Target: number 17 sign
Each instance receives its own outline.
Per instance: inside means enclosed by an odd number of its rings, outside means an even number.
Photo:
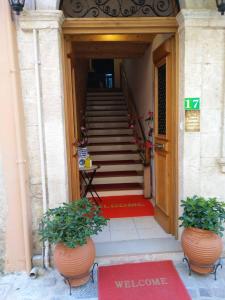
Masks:
[[[184,101],[184,109],[187,110],[200,110],[200,98],[185,98]]]

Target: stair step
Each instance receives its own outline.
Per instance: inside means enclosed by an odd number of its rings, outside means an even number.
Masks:
[[[128,128],[129,125],[127,121],[125,122],[88,122],[86,126],[86,127],[91,129],[92,128],[106,128],[104,129],[109,128]]]
[[[104,97],[117,96],[124,97],[123,93],[121,92],[89,92],[85,95],[88,97],[97,97],[101,96],[99,97],[104,96]]]
[[[94,161],[93,160],[93,164],[97,164],[101,166],[100,167],[98,170],[98,173],[105,172],[124,171],[142,171],[143,169],[143,165],[141,162],[141,161],[136,160],[124,161],[121,160],[117,161],[102,161],[97,163]]]
[[[121,110],[125,110],[123,111],[127,110],[127,106],[125,105],[89,105],[86,107],[86,111],[100,111],[104,110],[108,111],[110,110],[114,111]]]
[[[109,99],[111,100],[88,100],[86,103],[87,106],[92,105],[108,105],[106,106],[111,105],[126,105],[126,102],[125,101],[120,99],[116,100],[117,99],[113,100]]]
[[[122,183],[124,184],[119,183],[117,184],[96,184],[95,187],[96,191],[98,192],[99,196],[110,196],[129,195],[143,195],[143,185],[139,183]],[[90,193],[89,195],[88,193],[87,197],[91,197]]]
[[[118,135],[112,136],[114,135],[109,136],[107,135],[103,135],[101,136],[91,136],[88,138],[88,142],[91,143],[96,143],[94,144],[101,143],[109,143],[126,142],[132,142],[134,139],[135,138],[131,135]]]
[[[103,103],[103,102],[107,102],[107,103],[111,101],[124,102],[125,102],[125,98],[122,96],[87,96],[86,99],[86,101],[92,103],[93,101],[97,101]]]
[[[86,121],[89,122],[89,121],[93,122],[104,121],[110,121],[115,122],[124,121],[128,121],[128,115],[121,116],[115,115],[113,116],[100,116],[94,117],[96,116],[90,116],[86,117]]]
[[[108,160],[112,161],[117,160],[115,161],[122,160],[140,160],[140,154],[134,151],[103,151],[101,152],[90,152],[90,154],[92,158],[92,160],[97,162],[100,161],[108,161]]]
[[[108,174],[108,176],[104,175],[106,176],[103,175],[104,173],[100,173],[93,179],[93,183],[94,185],[99,184],[119,184],[124,183],[122,184],[129,183],[143,183],[143,174],[137,175],[123,175],[122,173],[130,172],[128,171],[122,171],[124,172],[119,172],[117,173],[121,173],[121,175],[117,174],[117,175],[112,174],[117,172],[107,172],[104,174]],[[131,173],[135,174],[138,173],[134,171]]]
[[[90,111],[86,111],[86,115],[87,117],[92,116],[98,117],[99,116],[127,116],[127,110],[116,110],[118,111],[112,110],[114,111],[110,110],[106,110],[102,111],[96,110],[92,110]]]
[[[137,151],[138,148],[136,144],[128,143],[121,144],[123,143],[119,144],[102,144],[92,145],[88,145],[88,148],[89,152],[109,151],[119,151],[128,150]]]
[[[100,135],[117,135],[117,134],[119,135],[124,134],[131,135],[133,131],[132,130],[132,129],[117,128],[115,129],[109,128],[111,129],[89,129],[87,134],[89,135],[87,136]]]

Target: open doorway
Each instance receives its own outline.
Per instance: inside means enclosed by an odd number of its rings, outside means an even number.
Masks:
[[[143,34],[129,34],[97,36],[79,36],[78,43],[75,36],[72,43],[65,42],[65,51],[70,54],[65,63],[67,68],[66,77],[68,77],[68,68],[71,75],[71,79],[67,80],[67,93],[71,94],[70,107],[73,111],[73,117],[69,120],[70,138],[79,139],[80,129],[83,125],[88,128],[89,143],[88,147],[94,163],[98,162],[101,166],[99,174],[93,182],[100,197],[112,195],[143,195],[155,205],[155,217],[134,217],[114,220],[110,221],[110,225],[101,236],[96,237],[97,241],[102,242],[145,240],[152,238],[168,238],[168,234],[176,235],[176,188],[177,184],[176,171],[171,172],[171,166],[176,169],[177,150],[176,105],[176,41],[173,33],[169,35]],[[79,195],[79,170],[76,156],[77,152],[73,141],[72,152],[69,148],[70,158],[70,168],[73,168],[73,177],[71,181],[72,198],[75,199],[74,195]],[[149,153],[145,149],[140,153],[139,145],[140,139],[142,144],[150,141]],[[131,95],[135,111],[129,107],[131,105],[127,99]],[[151,116],[154,121],[153,129],[147,120]],[[106,64],[110,61],[113,68],[106,70]],[[107,81],[107,74],[110,74],[111,80]],[[167,130],[162,131],[163,125]],[[145,139],[140,135],[145,134]],[[105,37],[106,41],[101,41]]]

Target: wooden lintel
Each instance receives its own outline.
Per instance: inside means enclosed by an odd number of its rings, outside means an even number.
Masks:
[[[122,34],[155,33],[171,33],[176,32],[178,25],[175,17],[157,17],[147,18],[142,18],[95,18],[97,19],[89,18],[68,18],[64,20],[63,27],[63,33],[67,35],[86,34]]]
[[[104,42],[108,43],[113,42],[121,42],[140,43],[151,43],[156,35],[153,33],[151,34],[90,34],[88,35],[84,34],[71,36],[71,41],[74,42],[84,42],[82,43],[91,42]]]

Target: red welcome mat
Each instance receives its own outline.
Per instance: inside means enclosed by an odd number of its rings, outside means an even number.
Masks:
[[[98,299],[101,300],[150,300],[191,300],[191,299],[172,262],[173,261],[160,261],[158,262],[151,262],[127,264],[110,266],[99,267],[98,274]]]
[[[128,196],[117,196],[101,197],[102,201],[101,205],[103,214],[106,218],[115,218],[130,217],[149,216],[153,216],[154,214],[154,208],[150,201],[150,200],[145,199],[142,195],[130,195]]]

